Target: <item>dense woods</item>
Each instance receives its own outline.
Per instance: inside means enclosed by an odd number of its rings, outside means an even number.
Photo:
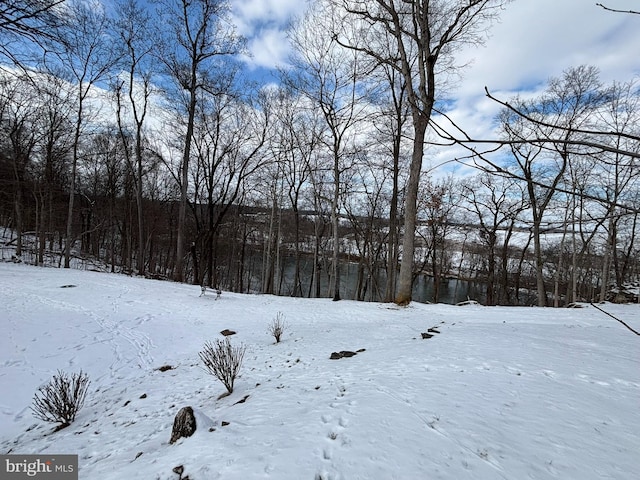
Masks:
[[[444,286],[459,279],[477,284],[476,299],[485,304],[563,306],[573,302],[609,299],[640,276],[640,87],[634,79],[605,84],[594,66],[570,66],[533,98],[492,99],[501,106],[494,138],[473,138],[467,133],[441,127],[457,48],[479,42],[505,2],[485,0],[417,1],[413,2],[320,0],[290,28],[293,50],[289,65],[271,85],[255,85],[243,73],[240,57],[246,45],[230,23],[227,3],[219,0],[118,1],[111,10],[76,0],[9,0],[0,11],[0,226],[5,230],[3,258],[49,266],[96,269],[184,282],[235,291],[409,303],[419,282],[430,283],[428,301],[441,301]],[[425,172],[422,159],[444,152],[475,168],[475,173],[455,176],[444,168]]]

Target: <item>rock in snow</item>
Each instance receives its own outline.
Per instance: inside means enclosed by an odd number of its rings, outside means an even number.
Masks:
[[[187,406],[180,409],[177,414],[174,421],[170,442],[172,444],[182,437],[190,437],[195,433],[197,426],[196,419],[192,407]]]

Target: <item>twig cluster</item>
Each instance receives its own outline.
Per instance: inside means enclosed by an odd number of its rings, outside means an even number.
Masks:
[[[34,396],[31,409],[35,417],[44,421],[68,425],[74,421],[78,412],[83,406],[90,381],[87,374],[81,371],[70,375],[58,370],[49,383],[40,387]]]
[[[284,332],[287,327],[287,325],[284,320],[284,316],[282,312],[278,312],[275,318],[269,325],[267,330],[269,334],[271,334],[275,339],[277,344],[279,343]]]
[[[243,345],[233,347],[227,337],[223,340],[216,340],[214,344],[210,342],[205,343],[203,351],[199,352],[199,356],[208,372],[220,380],[226,388],[229,394],[233,392],[234,382],[240,370],[246,349],[247,348]]]

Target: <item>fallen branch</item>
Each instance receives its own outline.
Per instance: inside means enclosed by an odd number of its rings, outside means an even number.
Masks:
[[[640,336],[640,332],[639,332],[635,330],[626,323],[618,318],[602,309],[593,303],[589,303],[598,310],[619,322],[624,325],[624,326],[635,334]]]

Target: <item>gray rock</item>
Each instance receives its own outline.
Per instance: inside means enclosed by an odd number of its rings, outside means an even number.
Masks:
[[[347,358],[352,357],[356,355],[356,352],[350,351],[342,351],[338,353],[340,353],[342,357]]]
[[[179,439],[183,437],[190,437],[196,430],[196,421],[193,409],[189,405],[179,410],[175,418],[171,435],[170,444],[174,443]]]
[[[358,352],[348,351],[342,351],[338,352],[333,352],[330,357],[330,359],[336,360],[335,359],[347,358],[355,356]],[[358,351],[365,351],[365,349],[361,349]]]

